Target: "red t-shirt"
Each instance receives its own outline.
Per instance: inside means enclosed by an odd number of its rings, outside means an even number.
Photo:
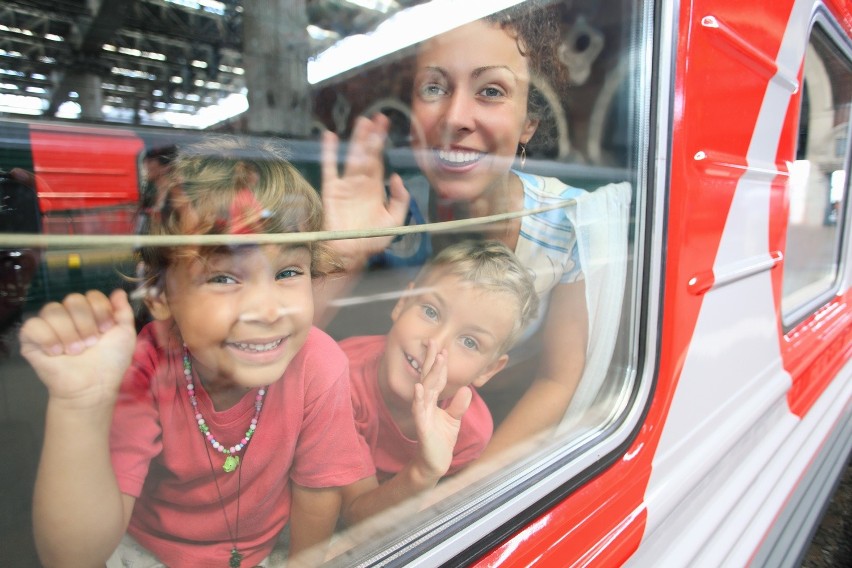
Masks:
[[[398,428],[384,402],[378,384],[378,366],[386,344],[386,336],[360,336],[346,339],[340,342],[340,346],[349,358],[350,367],[352,404],[357,429],[362,438],[365,455],[372,458],[378,480],[382,483],[397,473],[417,455],[418,441],[407,438]],[[473,395],[470,406],[463,416],[448,475],[454,474],[480,455],[489,441],[493,432],[493,422],[490,411],[482,399],[473,388]]]
[[[290,480],[303,486],[316,488],[348,485],[373,473],[364,461],[353,422],[346,357],[329,336],[314,327],[281,379],[268,387],[256,432],[244,452],[238,471],[227,473],[222,470],[224,456],[213,449],[199,431],[187,393],[182,363],[183,347],[158,321],[145,327],[140,334],[130,369],[126,373],[115,409],[110,438],[112,462],[121,492],[137,497],[128,532],[167,565],[193,567],[227,565],[232,545],[223,507],[232,533],[239,531],[238,547],[247,566],[254,566],[270,553],[278,535],[288,521],[291,501]],[[217,413],[199,380],[193,381],[200,409],[215,438],[230,445],[242,438],[253,416],[256,390],[249,391],[237,405]],[[207,452],[212,459],[217,489]]]

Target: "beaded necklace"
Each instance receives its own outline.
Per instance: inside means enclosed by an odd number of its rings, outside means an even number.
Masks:
[[[263,400],[267,387],[261,387],[258,391],[255,402],[255,412],[250,424],[249,428],[240,442],[229,448],[225,447],[213,437],[198,407],[192,375],[192,368],[188,348],[184,345],[183,365],[189,399],[194,411],[199,429],[211,446],[219,452],[227,456],[222,468],[227,474],[239,468],[240,458],[236,454],[246,447],[251,439],[257,427],[259,414],[263,405]],[[236,546],[239,539],[239,522],[242,467],[238,473],[238,481],[235,526],[233,532],[227,513],[210,452],[210,447],[205,443],[205,450],[213,477],[232,547],[230,553],[229,568],[240,568],[243,557]]]
[[[192,368],[188,350],[184,344],[183,365],[189,399],[194,411],[199,430],[214,449],[226,456],[222,469],[228,473],[235,471],[239,466],[240,458],[237,454],[248,445],[257,428],[258,418],[263,405],[263,401],[267,387],[261,387],[258,391],[255,401],[255,413],[243,438],[236,444],[230,447],[226,447],[213,436],[198,406],[192,374]]]

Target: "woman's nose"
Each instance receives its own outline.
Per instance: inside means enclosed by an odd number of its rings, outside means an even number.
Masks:
[[[457,90],[448,97],[444,117],[444,122],[449,135],[459,131],[469,131],[473,130],[474,124],[474,107],[472,98],[466,93],[460,90]]]

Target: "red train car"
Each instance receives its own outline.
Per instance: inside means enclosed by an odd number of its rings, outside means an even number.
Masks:
[[[328,566],[768,566],[797,566],[852,451],[852,208],[849,204],[852,160],[852,5],[846,0],[696,0],[690,3],[667,0],[527,2],[549,12],[563,33],[554,58],[570,72],[566,83],[533,78],[550,112],[530,145],[524,171],[554,177],[598,196],[614,194],[614,206],[581,226],[589,229],[586,271],[598,279],[586,288],[590,333],[587,366],[574,400],[555,430],[525,441],[493,462],[474,465],[441,483],[417,512],[392,510],[336,534],[326,561]],[[34,172],[47,234],[97,234],[105,238],[91,250],[110,251],[109,235],[132,232],[131,218],[122,216],[139,200],[139,155],[153,144],[147,129],[41,123],[35,120],[8,122],[0,167],[18,166]],[[386,170],[410,174],[416,167],[407,146],[412,130],[410,97],[398,83],[415,42],[501,9],[514,2],[434,2],[413,2],[352,46],[343,41],[307,62],[317,122],[345,136],[359,112],[384,111],[392,120],[393,147],[386,152]],[[411,275],[410,268],[382,265],[369,270],[351,295],[338,301],[339,314],[326,330],[335,338],[386,331],[389,312]],[[38,441],[43,410],[36,381],[19,361],[0,359],[2,374],[22,404],[6,406],[6,421],[26,424]],[[293,141],[295,161],[319,186],[317,141]],[[497,381],[481,390],[497,417],[508,391]],[[26,538],[0,524],[16,557],[29,560]],[[519,373],[539,356],[533,337],[527,348],[512,353]],[[27,240],[4,230],[3,248]],[[357,65],[339,61],[341,54],[362,56]],[[35,473],[22,470],[15,479],[25,485]],[[161,134],[179,144],[187,134]],[[402,251],[418,248],[414,240],[401,242]]]

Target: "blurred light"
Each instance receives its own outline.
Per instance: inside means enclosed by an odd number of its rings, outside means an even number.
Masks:
[[[12,33],[16,33],[22,35],[30,36],[34,36],[32,31],[13,26],[8,26],[0,23],[0,31],[3,31]]]
[[[213,0],[165,0],[169,3],[220,15],[224,15],[225,11],[225,3]]]
[[[788,168],[790,173],[788,185],[789,189],[789,220],[790,224],[802,224],[805,218],[808,182],[811,172],[811,162],[807,160],[797,160],[789,164]]]
[[[340,39],[340,34],[336,32],[324,29],[310,23],[306,28],[308,35],[313,39],[320,40]]]
[[[151,119],[156,122],[169,124],[179,127],[203,129],[243,113],[248,109],[247,97],[243,94],[232,94],[219,100],[218,104],[199,109],[195,114],[169,111],[160,111],[152,114]]]
[[[392,0],[345,0],[349,3],[365,8],[383,13],[387,13],[391,7],[397,4]]]
[[[345,37],[307,62],[307,76],[309,84],[315,84],[367,63],[405,48],[454,28],[518,4],[524,0],[468,0],[462,3],[454,0],[431,0],[433,1],[399,11],[380,24],[372,33]]]
[[[0,112],[4,112],[20,114],[35,115],[41,115],[44,107],[42,98],[31,96],[12,94],[0,94]]]
[[[846,184],[846,170],[835,170],[830,175],[830,185],[829,198],[832,203],[837,203],[841,201],[843,196]]]

